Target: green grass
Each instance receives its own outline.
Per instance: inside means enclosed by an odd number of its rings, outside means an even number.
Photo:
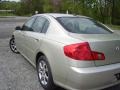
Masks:
[[[120,25],[106,25],[109,27],[114,30],[120,30]]]
[[[12,13],[0,13],[0,16],[16,16]]]
[[[11,16],[24,16],[28,17],[32,16],[32,14],[22,15],[16,15],[12,13],[0,13],[0,17]]]

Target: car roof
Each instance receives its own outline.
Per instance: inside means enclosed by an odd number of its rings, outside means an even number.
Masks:
[[[70,14],[65,14],[53,13],[48,13],[50,14],[46,14],[55,18],[60,17],[74,17],[74,15]]]
[[[42,14],[38,14],[34,16],[39,16],[44,15],[51,16],[55,18],[60,17],[87,17],[85,16],[78,15],[68,14],[56,13],[46,13]]]

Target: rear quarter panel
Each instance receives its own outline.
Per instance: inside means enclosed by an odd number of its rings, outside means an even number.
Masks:
[[[66,78],[68,70],[67,72],[67,69],[68,61],[65,59],[63,49],[64,44],[58,42],[48,39],[44,38],[42,41],[42,43],[39,51],[43,52],[46,56],[50,65],[54,81],[56,82],[57,81],[64,83],[66,82]]]

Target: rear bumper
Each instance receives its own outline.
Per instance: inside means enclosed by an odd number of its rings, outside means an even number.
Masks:
[[[77,90],[92,90],[101,89],[115,85],[120,83],[120,80],[117,80],[116,76],[115,75],[115,74],[120,73],[120,62],[119,64],[115,64],[103,66],[97,67],[86,68],[82,68],[70,67],[69,73],[67,77],[67,85],[69,86],[68,89]]]

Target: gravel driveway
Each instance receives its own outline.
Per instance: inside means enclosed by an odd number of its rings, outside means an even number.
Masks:
[[[36,72],[35,68],[33,68],[31,64],[24,59],[23,56],[19,55],[20,54],[15,54],[11,52],[8,46],[9,39],[1,39],[0,42],[0,90],[43,90],[40,85],[38,81]]]

